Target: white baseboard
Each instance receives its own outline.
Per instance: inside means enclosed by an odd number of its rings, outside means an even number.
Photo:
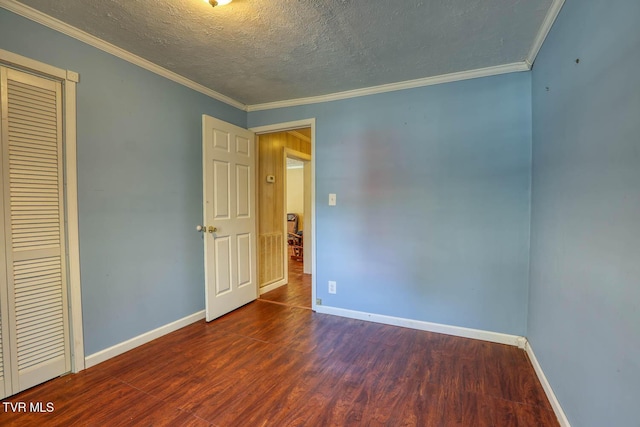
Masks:
[[[526,342],[526,338],[520,336],[488,331],[455,326],[448,325],[416,320],[376,314],[326,306],[316,305],[316,312],[321,313],[391,325],[398,326],[450,335],[487,341],[515,346],[523,348]]]
[[[349,318],[397,326],[462,337],[476,339],[515,346],[526,351],[561,427],[570,427],[570,424],[541,367],[535,356],[532,348],[526,337],[488,331],[415,320],[338,308],[334,307],[316,305],[316,312]]]
[[[268,292],[278,288],[287,284],[287,280],[281,280],[265,286],[260,288],[259,290],[259,294],[262,295]]]
[[[570,424],[565,414],[542,369],[542,368],[534,354],[532,347],[528,341],[525,342],[525,350],[532,364],[540,382],[552,407],[561,427],[570,427]]]
[[[128,351],[162,336],[205,318],[205,311],[203,310],[150,331],[108,348],[92,354],[85,358],[85,368],[89,368]]]

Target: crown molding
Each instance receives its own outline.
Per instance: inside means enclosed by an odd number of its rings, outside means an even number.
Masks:
[[[552,4],[547,12],[547,14],[536,36],[529,52],[525,60],[531,69],[541,48],[564,4],[565,0],[553,0]]]
[[[559,13],[565,0],[554,0],[548,12],[528,54],[524,61],[496,66],[435,76],[340,92],[317,96],[293,99],[249,105],[244,104],[232,98],[217,92],[112,44],[14,0],[0,0],[0,7],[94,47],[140,67],[212,98],[241,110],[250,112],[305,105],[340,100],[390,92],[503,74],[530,70],[540,49]]]
[[[311,97],[279,101],[260,104],[248,105],[246,110],[250,112],[319,103],[346,99],[389,92],[415,88],[459,81],[516,72],[530,71],[530,66],[525,62],[514,63],[478,69],[441,75],[394,83],[347,91]]]
[[[134,54],[50,16],[28,6],[21,4],[14,0],[0,0],[0,7],[80,41],[117,57],[163,77],[224,103],[239,109],[246,111],[246,105],[166,69]]]

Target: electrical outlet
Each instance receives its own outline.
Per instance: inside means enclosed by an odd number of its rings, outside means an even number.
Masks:
[[[336,282],[334,281],[329,281],[328,284],[328,290],[329,294],[336,294],[337,291],[336,286]]]
[[[321,298],[317,298],[316,301],[316,305],[322,305],[322,300]]]

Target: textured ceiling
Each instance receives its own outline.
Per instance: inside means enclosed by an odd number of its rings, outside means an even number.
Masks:
[[[552,0],[273,0],[235,0],[230,5],[213,8],[202,0],[19,0],[25,4],[244,104],[251,105],[320,95],[524,61],[551,5]]]

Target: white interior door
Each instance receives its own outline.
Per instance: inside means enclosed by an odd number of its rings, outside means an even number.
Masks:
[[[206,295],[206,320],[210,321],[227,313],[257,298],[257,289],[255,181],[255,140],[253,132],[203,114],[203,190],[204,246]]]

